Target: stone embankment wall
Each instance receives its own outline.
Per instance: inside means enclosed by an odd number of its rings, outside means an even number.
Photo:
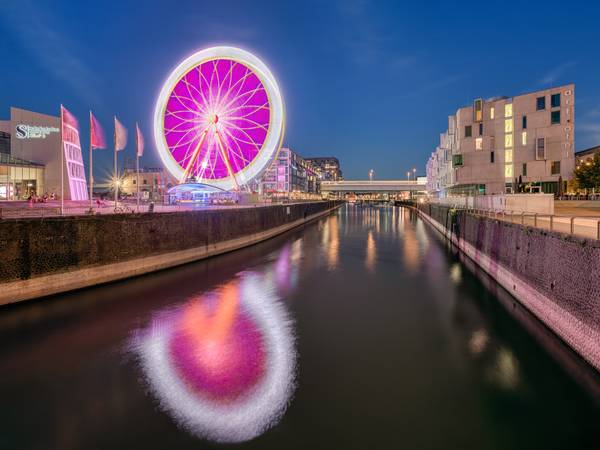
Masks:
[[[258,207],[161,213],[104,215],[0,220],[0,253],[2,260],[0,267],[0,305],[129,277],[200,259],[260,242],[329,212],[339,206],[341,202],[314,202]]]
[[[441,232],[482,268],[595,368],[600,371],[600,240],[582,238],[478,216],[446,206],[425,203],[417,205],[417,209],[422,217]]]

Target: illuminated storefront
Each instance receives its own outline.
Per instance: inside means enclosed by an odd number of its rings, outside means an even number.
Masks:
[[[45,192],[45,169],[43,165],[35,163],[8,155],[4,153],[0,153],[0,200],[21,200],[26,199],[33,195],[42,196]]]

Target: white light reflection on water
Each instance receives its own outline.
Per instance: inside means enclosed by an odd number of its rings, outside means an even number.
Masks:
[[[275,266],[264,274],[245,272],[218,290],[192,298],[175,308],[158,313],[148,327],[135,333],[132,342],[132,349],[136,352],[149,389],[159,402],[160,408],[168,413],[180,426],[197,436],[219,442],[243,442],[258,436],[279,422],[287,407],[295,387],[296,359],[292,322],[284,306],[279,299],[274,278],[281,284],[283,260],[289,257],[287,251]]]

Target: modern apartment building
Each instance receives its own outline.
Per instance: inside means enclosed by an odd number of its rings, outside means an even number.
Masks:
[[[315,169],[321,172],[323,181],[337,181],[342,180],[342,173],[339,160],[335,157],[312,157],[307,159],[305,160],[312,164]]]
[[[318,193],[320,185],[320,173],[311,163],[289,148],[281,148],[277,157],[263,175],[260,182],[260,191],[265,194],[285,197],[289,197],[291,193]]]
[[[432,154],[427,164],[428,189],[439,196],[458,194],[494,194],[510,192],[540,192],[553,193],[559,191],[559,181],[565,182],[572,178],[574,162],[574,84],[511,97],[497,97],[486,100],[475,99],[472,106],[462,107],[448,119],[448,130],[441,135],[440,144]]]

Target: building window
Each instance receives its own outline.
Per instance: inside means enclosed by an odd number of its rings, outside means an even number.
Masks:
[[[475,139],[475,149],[478,150],[482,150],[483,146],[483,139],[480,137]]]
[[[555,94],[551,95],[551,108],[560,107],[560,93]]]
[[[523,176],[527,176],[527,163],[523,163],[522,166],[522,174]]]
[[[527,116],[524,115],[522,118],[522,127],[523,129],[527,129]]]
[[[505,137],[505,148],[512,148],[513,146],[513,135],[511,134],[506,134]]]
[[[561,119],[560,118],[560,110],[556,110],[558,111],[552,111],[551,114],[551,124],[560,124]]]
[[[545,97],[538,97],[536,100],[536,108],[539,112],[539,110],[544,110],[546,106],[545,105]]]
[[[513,151],[511,150],[505,150],[505,163],[512,163],[513,161]]]
[[[513,175],[513,168],[512,164],[506,164],[505,167],[505,178],[509,178],[512,179]]]
[[[495,150],[495,136],[491,136],[490,139],[490,148],[491,150]]]
[[[527,132],[525,131],[523,131],[521,135],[522,137],[522,145],[525,146],[527,145]]]
[[[541,137],[542,138],[537,138],[536,143],[536,160],[544,160],[546,159],[545,146],[545,138]]]
[[[551,165],[551,175],[559,175],[560,173],[560,161],[553,161]]]
[[[490,109],[490,119],[494,119],[495,117],[495,109],[496,108],[492,107]]]
[[[511,117],[512,117],[513,113],[513,107],[512,103],[509,103],[505,104],[505,114],[504,114],[506,118]]]
[[[483,123],[479,123],[479,135],[482,136],[483,134]]]
[[[492,151],[490,153],[490,163],[494,163],[495,161],[495,153],[496,152]]]
[[[453,163],[453,167],[460,166],[464,165],[463,164],[463,155],[461,154],[456,154],[458,155],[453,155],[453,160],[452,158]]]
[[[483,101],[480,99],[478,99],[474,101],[474,121],[477,122],[481,122],[482,120],[482,115]]]
[[[136,179],[132,180],[132,184],[136,185],[134,184],[136,184],[136,180],[134,180]]]
[[[472,126],[468,125],[470,126],[465,126],[465,137],[471,137],[472,135]]]
[[[505,119],[505,133],[511,133],[513,130],[513,123],[512,119]]]

